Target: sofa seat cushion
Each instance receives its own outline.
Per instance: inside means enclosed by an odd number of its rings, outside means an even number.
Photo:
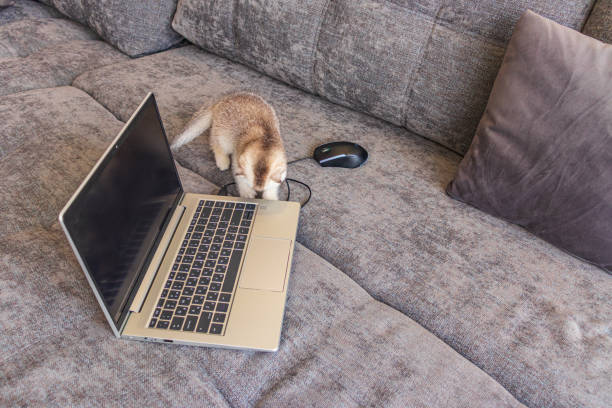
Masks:
[[[596,0],[589,17],[583,28],[583,33],[607,43],[612,44],[612,1],[608,0]]]
[[[289,87],[232,62],[186,47],[84,73],[72,84],[86,91],[124,121],[129,117],[149,90],[155,92],[169,137],[174,137],[199,107],[232,90],[247,89],[259,93],[276,107],[290,160],[310,155],[317,144],[337,140],[351,140],[361,144],[371,153],[367,165],[358,169],[322,168],[310,160],[290,165],[289,176],[308,183],[313,189],[313,199],[302,212],[297,240],[343,271],[376,298],[410,316],[498,380],[511,393],[530,406],[606,406],[612,397],[611,366],[612,340],[611,304],[612,280],[604,271],[575,259],[521,229],[446,197],[443,189],[455,173],[461,157],[440,146],[380,120],[351,111]],[[216,170],[205,136],[178,150],[177,161],[218,184],[232,181],[229,173]]]
[[[13,5],[0,10],[0,25],[19,20],[37,18],[56,18],[62,16],[59,12],[52,8],[32,0],[19,0],[13,2]]]
[[[43,19],[30,19],[20,20],[0,26],[0,58],[13,57],[24,57],[28,55],[52,45],[78,40],[99,40],[99,37],[89,29],[75,22],[64,19],[41,18]]]
[[[70,85],[75,77],[84,72],[95,68],[129,59],[129,58],[105,42],[89,40],[77,40],[52,45],[40,51],[35,52],[23,58],[0,58],[0,96],[32,89]]]
[[[57,214],[123,124],[84,92],[68,86],[23,92],[0,98],[0,123],[6,124],[1,134],[0,183],[2,196],[0,246],[0,320],[3,324],[0,340],[2,355],[1,406],[32,406],[41,405],[82,406],[98,400],[115,406],[204,406],[208,407],[293,406],[309,403],[315,406],[374,406],[523,407],[493,379],[412,320],[371,297],[351,279],[317,255],[297,244],[281,342],[278,353],[266,353],[178,346],[115,339],[58,224]],[[210,193],[218,188],[187,169],[178,168],[182,179],[191,192]]]

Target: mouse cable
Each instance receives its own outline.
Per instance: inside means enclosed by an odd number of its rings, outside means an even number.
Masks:
[[[305,187],[308,191],[308,196],[306,200],[302,203],[300,203],[300,207],[304,208],[306,204],[310,201],[312,195],[312,191],[310,187],[305,183],[295,179],[290,178],[286,178],[285,181],[287,188],[287,196],[285,201],[289,201],[291,192],[289,181],[297,183]],[[224,185],[218,190],[218,195],[229,195],[228,187],[236,184],[235,182],[231,182]],[[312,157],[304,157],[302,158],[293,160],[286,164],[289,165],[303,160],[312,159]]]

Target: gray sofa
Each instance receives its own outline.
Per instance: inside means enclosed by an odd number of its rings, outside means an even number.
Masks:
[[[516,21],[527,8],[608,43],[612,40],[612,3],[608,0],[526,0],[462,2],[285,0],[281,2],[166,0],[144,7],[141,2],[45,0],[49,6],[28,0],[0,9],[0,333],[1,339],[0,406],[206,406],[340,407],[359,406],[404,407],[612,407],[612,276],[571,256],[519,228],[447,197],[443,192],[469,145]],[[291,165],[289,175],[310,184],[314,197],[302,211],[280,347],[277,353],[246,352],[123,341],[113,336],[58,225],[56,215],[147,92],[154,91],[170,139],[176,135],[200,106],[231,90],[257,91],[277,109],[289,160],[308,156],[320,142],[351,139],[367,148],[371,159],[360,169],[322,168],[310,160]],[[204,137],[180,149],[175,156],[186,190],[212,194],[232,176],[217,170]]]

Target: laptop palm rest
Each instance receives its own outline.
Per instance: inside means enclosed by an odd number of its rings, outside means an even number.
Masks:
[[[279,292],[283,291],[286,276],[288,260],[290,252],[291,241],[287,239],[253,236],[250,241],[243,266],[239,283],[239,288],[251,289],[275,291]]]

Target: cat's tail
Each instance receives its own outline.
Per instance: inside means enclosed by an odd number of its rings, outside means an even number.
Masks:
[[[210,109],[198,114],[195,117],[191,119],[181,133],[176,137],[170,148],[174,150],[188,143],[203,133],[212,126],[212,112]]]

